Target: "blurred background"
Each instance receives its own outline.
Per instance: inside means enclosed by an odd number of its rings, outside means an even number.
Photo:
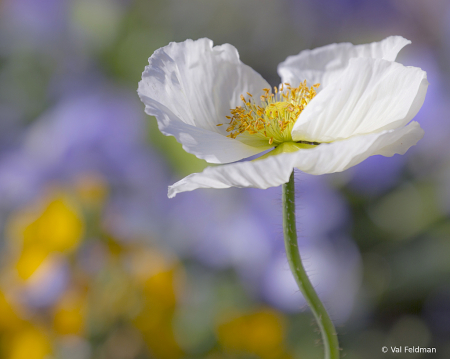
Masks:
[[[47,359],[322,358],[322,348],[317,327],[291,277],[283,249],[280,188],[258,189],[197,190],[167,200],[167,187],[189,173],[201,171],[207,164],[184,152],[173,138],[160,135],[154,118],[147,117],[135,91],[150,54],[171,41],[209,37],[217,44],[231,43],[239,50],[242,60],[263,75],[273,86],[279,84],[275,66],[289,55],[334,42],[368,43],[399,34],[414,42],[402,51],[397,61],[427,70],[430,84],[425,104],[416,118],[425,130],[425,137],[404,156],[374,157],[343,173],[319,177],[296,173],[301,254],[310,277],[338,327],[343,357],[350,359],[389,358],[380,352],[383,345],[436,347],[437,355],[406,354],[408,358],[450,358],[450,117],[450,2],[446,0],[227,0],[0,0],[0,359]]]

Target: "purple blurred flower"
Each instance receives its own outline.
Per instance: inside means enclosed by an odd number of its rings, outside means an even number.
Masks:
[[[2,17],[2,21],[8,30],[7,32],[17,41],[24,42],[28,45],[36,46],[44,42],[53,41],[61,35],[67,27],[70,7],[70,0],[5,0],[0,3]]]
[[[343,236],[329,239],[325,238],[315,238],[317,241],[307,244],[298,244],[305,268],[311,281],[335,323],[342,323],[346,321],[352,312],[354,302],[362,279],[360,255],[356,246],[350,238]],[[290,312],[297,312],[307,305],[303,295],[298,291],[298,287],[291,273],[284,252],[273,258],[266,268],[263,279],[262,292],[263,297],[271,304],[283,310]]]
[[[107,212],[114,219],[106,221],[125,234],[130,232],[133,226],[142,226],[136,230],[146,232],[151,225],[157,226],[160,215],[158,201],[165,199],[165,192],[167,171],[160,159],[155,155],[145,143],[146,126],[139,105],[132,94],[120,91],[114,92],[100,88],[80,94],[76,94],[65,98],[57,105],[32,124],[25,135],[22,146],[0,158],[0,198],[4,208],[12,208],[20,206],[37,196],[51,183],[73,184],[82,174],[98,173],[105,178],[112,194]],[[150,218],[156,218],[153,223]],[[115,222],[115,218],[122,219]]]
[[[450,88],[445,80],[441,67],[435,54],[432,49],[425,47],[411,49],[410,56],[404,60],[409,64],[414,66],[419,65],[426,69],[430,84],[426,99],[416,118],[421,124],[425,132],[424,138],[417,146],[413,147],[408,155],[413,158],[419,156],[424,159],[419,163],[426,166],[425,168],[438,167],[441,162],[446,160],[450,151],[450,144],[448,140],[450,133],[450,123],[449,119],[450,107],[448,100],[450,93]],[[417,172],[423,171],[423,168],[416,168]]]
[[[351,169],[351,178],[349,182],[349,185],[352,189],[361,194],[376,196],[388,190],[398,183],[404,166],[407,161],[407,153],[405,156],[395,155],[393,157],[375,156],[370,157],[369,159]]]
[[[265,261],[270,257],[273,248],[270,237],[270,231],[267,231],[267,227],[259,217],[253,205],[245,194],[246,190],[230,189],[228,193],[208,192],[208,196],[203,196],[204,205],[201,211],[191,212],[195,214],[202,213],[200,221],[196,226],[204,232],[197,237],[196,242],[192,248],[193,255],[202,262],[216,268],[222,268],[233,267],[247,276],[251,276],[255,271],[259,272],[264,266]]]
[[[358,249],[348,236],[349,211],[343,198],[336,191],[329,187],[324,177],[313,176],[300,173],[297,177],[296,189],[297,197],[297,226],[299,234],[299,246],[306,269],[319,295],[325,303],[336,323],[343,323],[351,313],[355,296],[359,288],[361,277],[360,259]],[[274,197],[263,203],[265,196],[257,196],[259,212],[267,212],[261,222],[278,221],[272,227],[271,237],[275,247],[269,260],[265,262],[265,270],[260,274],[259,283],[259,290],[263,298],[280,309],[291,312],[300,311],[305,304],[304,300],[296,285],[288,266],[284,250],[281,215],[276,215],[276,210],[280,214],[280,209],[273,205]],[[279,192],[271,196],[281,196]]]
[[[193,192],[187,193],[174,201],[179,205],[178,210],[190,219],[177,226],[189,224],[177,238],[183,238],[183,246],[191,249],[191,255],[205,264],[217,268],[235,268],[250,293],[263,299],[282,310],[293,312],[301,310],[304,302],[289,270],[284,250],[281,210],[281,188],[270,188],[265,190],[251,189],[229,189],[226,193],[218,191],[205,191],[200,194]],[[328,303],[336,322],[342,322],[348,319],[360,281],[360,264],[359,253],[356,247],[346,235],[349,213],[343,198],[335,191],[328,186],[324,178],[299,173],[296,187],[298,195],[297,216],[300,248],[306,261],[307,270],[312,276],[312,280],[322,298]],[[192,241],[184,242],[192,236]]]
[[[353,29],[365,27],[379,28],[393,22],[398,21],[399,12],[391,0],[324,0],[319,2],[303,0],[290,0],[290,14],[295,19],[294,23],[298,28],[299,32],[306,35],[309,41],[329,42],[329,39],[336,39],[336,34],[343,32],[351,33]]]

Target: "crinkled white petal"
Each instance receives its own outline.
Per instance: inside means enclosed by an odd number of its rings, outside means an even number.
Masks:
[[[147,113],[156,117],[162,133],[176,137],[186,151],[213,163],[223,163],[235,161],[259,153],[265,149],[252,147],[227,137],[226,125],[219,127],[215,125],[229,121],[225,116],[230,115],[230,110],[241,104],[240,95],[249,92],[257,98],[262,94],[262,89],[270,86],[258,73],[240,61],[237,49],[228,44],[213,47],[213,42],[207,38],[195,41],[187,40],[181,43],[172,43],[156,51],[150,58],[138,88],[138,93],[146,108]]]
[[[307,173],[316,175],[342,171],[361,162],[372,155],[391,156],[395,154],[403,154],[423,137],[423,131],[417,122],[412,122],[408,126],[393,130],[354,137],[349,139],[328,144],[322,144],[314,148],[302,150],[292,153],[287,153],[269,157],[262,160],[243,162],[208,168],[201,173],[191,174],[180,181],[169,187],[168,195],[171,199],[178,193],[203,188],[254,187],[264,189],[269,187],[278,186],[288,181],[293,168],[297,168]]]
[[[380,59],[362,58],[354,58],[338,80],[331,84],[316,96],[299,116],[292,130],[292,137],[294,141],[305,140],[321,142],[329,142],[348,138],[352,136],[392,129],[406,125],[418,112],[424,101],[428,83],[425,72],[418,68],[412,67],[406,67],[398,63]]]
[[[355,45],[348,43],[333,44],[311,50],[305,50],[294,56],[290,56],[278,66],[278,73],[282,79],[282,82],[287,82],[294,86],[305,80],[310,84],[320,83],[319,92],[339,77],[347,66],[351,58],[360,57],[378,58],[390,61],[394,61],[399,51],[406,45],[412,43],[400,36],[391,36],[379,42],[374,42],[369,44]]]

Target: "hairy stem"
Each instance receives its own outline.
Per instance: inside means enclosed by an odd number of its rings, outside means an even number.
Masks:
[[[283,227],[286,252],[290,268],[300,290],[304,296],[310,308],[316,319],[321,331],[325,354],[325,359],[339,359],[339,345],[336,330],[325,308],[313,287],[304,269],[299,252],[297,238],[295,211],[295,199],[294,172],[292,172],[289,181],[282,186],[283,220]]]

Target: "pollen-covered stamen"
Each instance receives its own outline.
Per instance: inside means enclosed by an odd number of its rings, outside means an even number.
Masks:
[[[318,84],[308,87],[305,81],[297,87],[293,89],[289,83],[282,84],[279,89],[275,86],[273,92],[267,88],[263,89],[264,94],[260,98],[260,104],[256,104],[255,100],[251,94],[247,92],[248,100],[242,95],[240,95],[243,105],[230,110],[232,116],[225,116],[230,120],[226,131],[230,133],[227,137],[234,138],[241,134],[245,133],[259,137],[268,141],[269,145],[277,145],[283,142],[292,141],[291,132],[294,124],[300,114],[306,106],[316,94],[315,89],[320,86]]]

